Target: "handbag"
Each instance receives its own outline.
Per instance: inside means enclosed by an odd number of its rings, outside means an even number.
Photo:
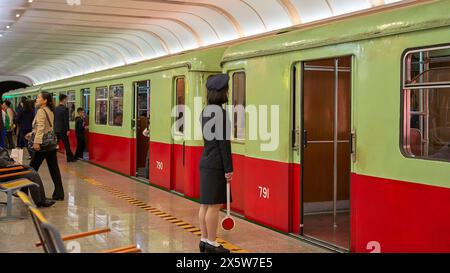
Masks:
[[[53,130],[53,127],[48,115],[44,108],[43,110],[46,116],[48,122],[52,130],[44,134],[43,137],[42,143],[40,146],[40,150],[35,152],[46,152],[56,150],[58,145],[57,144],[57,138]],[[31,136],[31,138],[28,142],[28,147],[32,150],[34,151],[33,144],[34,146],[35,132],[33,132]]]

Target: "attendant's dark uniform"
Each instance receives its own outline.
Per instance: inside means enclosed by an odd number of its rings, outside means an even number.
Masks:
[[[216,204],[222,204],[226,203],[226,182],[225,174],[233,171],[230,137],[230,121],[224,109],[219,106],[215,105],[207,105],[201,115],[201,120],[203,131],[204,147],[202,156],[200,162],[200,203],[209,205]],[[208,90],[220,90],[228,85],[227,77],[221,75],[219,79],[207,83]],[[209,140],[205,138],[205,125],[211,120],[216,118],[215,123],[223,128],[218,128],[212,127],[213,139]],[[209,110],[213,107],[220,107],[222,113],[222,117],[214,115],[214,112],[211,116],[203,114]]]

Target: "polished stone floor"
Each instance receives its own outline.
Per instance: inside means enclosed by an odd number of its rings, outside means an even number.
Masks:
[[[41,209],[47,220],[58,228],[62,235],[66,235],[101,228],[110,227],[112,231],[106,234],[76,240],[68,243],[65,247],[75,252],[100,252],[107,249],[136,244],[143,252],[158,253],[198,253],[199,236],[192,233],[142,208],[130,203],[130,198],[136,199],[188,223],[195,227],[199,227],[197,216],[199,205],[195,202],[165,191],[155,188],[84,162],[68,163],[60,156],[60,164],[66,196],[65,201],[59,202],[53,207]],[[257,225],[244,220],[235,218],[236,226],[234,230],[228,231],[219,230],[218,237],[246,252],[254,253],[261,252],[266,253],[271,252],[294,253],[329,252],[326,250]],[[14,213],[23,215],[27,219],[15,221],[0,222],[0,252],[42,252],[42,248],[37,248],[33,245],[38,239],[32,222],[20,200],[14,198]],[[40,170],[40,174],[43,179],[47,196],[51,196],[53,187],[45,161]],[[0,201],[6,201],[5,194],[0,194]],[[1,215],[5,215],[5,208],[0,208]]]

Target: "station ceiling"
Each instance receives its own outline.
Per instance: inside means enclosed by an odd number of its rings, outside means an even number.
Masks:
[[[9,80],[13,78],[31,85],[35,85],[124,65],[179,52],[260,34],[297,25],[305,24],[328,18],[365,10],[377,8],[384,5],[393,5],[410,1],[388,0],[0,0],[0,79]]]

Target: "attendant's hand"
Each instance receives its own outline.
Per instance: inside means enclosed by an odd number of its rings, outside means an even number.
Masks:
[[[231,173],[225,173],[225,178],[226,178],[228,183],[231,182],[233,176],[233,172],[229,172]]]
[[[32,133],[27,133],[29,134],[26,134],[24,138],[28,141],[32,140],[31,139]]]
[[[35,143],[33,144],[33,148],[35,151],[39,151],[40,149],[40,147],[41,145],[37,143]]]
[[[70,136],[70,131],[67,131],[67,136]]]

